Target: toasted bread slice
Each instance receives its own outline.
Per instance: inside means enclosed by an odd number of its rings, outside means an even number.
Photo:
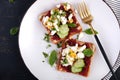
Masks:
[[[40,21],[46,29],[48,33],[50,36],[51,41],[56,44],[61,41],[65,40],[67,37],[67,39],[70,38],[75,34],[77,34],[81,32],[82,30],[82,28],[79,23],[75,15],[75,11],[72,5],[68,3],[62,3],[58,5],[52,9],[48,11],[44,12],[40,14]],[[59,29],[59,28],[61,25],[65,25],[66,23],[68,27],[67,30],[63,30],[67,32],[63,32],[62,31],[61,29],[62,35],[62,36],[61,38],[59,34],[58,36],[58,32],[60,32]],[[55,21],[54,21],[55,19],[59,20],[59,24],[58,22],[57,27],[55,27]],[[55,31],[51,31],[54,29],[55,29]],[[63,38],[63,33],[64,33],[64,37]],[[69,31],[68,29],[69,27]],[[53,18],[54,17],[56,18]]]
[[[88,48],[92,50],[93,52],[94,53],[90,56],[89,57],[85,56],[84,57],[84,58],[81,56],[84,61],[85,66],[81,69],[83,70],[74,74],[76,74],[81,75],[87,77],[89,72],[91,61],[91,60],[93,56],[95,51],[95,47],[94,44],[87,42],[78,41],[74,39],[70,39],[65,42],[64,43],[62,46],[62,50],[60,51],[57,63],[57,70],[61,71],[66,72],[75,73],[71,71],[73,70],[71,70],[72,65],[67,64],[69,65],[63,65],[61,61],[62,61],[64,57],[63,56],[63,50],[67,48],[67,46],[76,46],[74,45],[78,44],[78,47],[86,46],[86,49],[88,49]],[[73,63],[74,66],[75,62],[75,60]],[[70,56],[70,53],[69,54]]]

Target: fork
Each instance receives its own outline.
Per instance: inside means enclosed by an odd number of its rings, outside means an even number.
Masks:
[[[116,75],[113,70],[109,60],[103,47],[97,35],[96,33],[95,35],[95,31],[91,23],[92,23],[93,19],[93,17],[90,12],[90,11],[87,6],[85,2],[84,1],[78,4],[78,8],[79,14],[83,22],[89,25],[94,36],[96,41],[103,56],[110,70],[113,75],[115,80],[119,80],[118,79]]]

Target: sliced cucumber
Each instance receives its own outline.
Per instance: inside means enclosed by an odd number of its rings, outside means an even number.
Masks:
[[[72,66],[71,70],[73,73],[77,73],[82,71],[83,68],[79,67],[81,68],[77,68],[73,66]]]
[[[80,59],[76,61],[71,68],[71,70],[73,73],[77,73],[82,71],[82,70],[85,65],[84,60]]]
[[[84,60],[82,59],[77,60],[74,64],[74,67],[79,68],[80,67],[84,67],[85,65]]]
[[[61,25],[59,28],[59,32],[57,32],[57,34],[60,38],[64,38],[68,35],[69,29],[67,24],[63,24],[65,25]]]

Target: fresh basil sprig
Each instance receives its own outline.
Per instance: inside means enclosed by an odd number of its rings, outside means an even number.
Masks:
[[[70,27],[76,27],[76,24],[74,23],[68,23],[67,25]]]
[[[45,34],[44,40],[47,42],[51,41],[50,40],[50,35],[46,33]]]
[[[83,51],[84,55],[88,57],[92,56],[93,55],[93,51],[89,48],[88,48],[84,50]]]
[[[49,58],[49,63],[52,67],[54,63],[55,63],[57,59],[57,52],[54,50],[53,50],[50,55]]]
[[[49,55],[45,52],[43,52],[44,57],[47,58]]]
[[[84,30],[85,33],[89,35],[92,35],[93,33],[91,29],[92,28],[87,28],[89,29]],[[99,33],[95,30],[94,29],[95,34],[97,34]]]
[[[16,35],[18,33],[19,29],[18,27],[14,27],[10,29],[10,35]]]

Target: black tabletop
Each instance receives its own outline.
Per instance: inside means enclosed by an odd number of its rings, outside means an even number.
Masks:
[[[25,65],[21,57],[18,45],[18,34],[14,35],[15,36],[10,35],[10,29],[14,27],[18,27],[19,29],[21,21],[24,15],[27,10],[36,0],[12,0],[15,2],[8,2],[11,0],[0,0],[0,80],[37,80],[30,72]],[[116,73],[119,79],[120,80],[120,76],[119,78],[120,72],[120,68],[118,68],[118,71],[117,69]],[[115,80],[113,79],[111,78],[111,80]]]

